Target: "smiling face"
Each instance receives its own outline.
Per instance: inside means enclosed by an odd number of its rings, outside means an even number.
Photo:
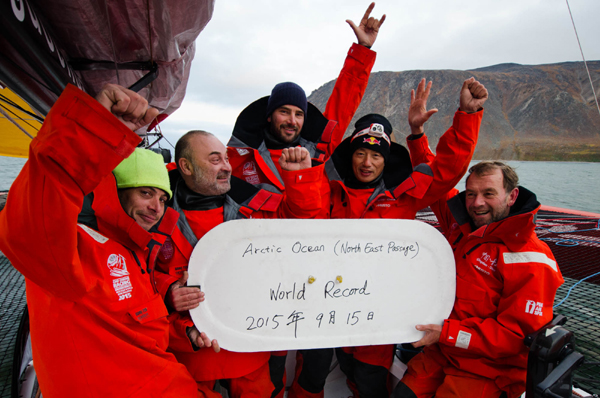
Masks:
[[[378,152],[365,148],[359,148],[352,154],[352,170],[357,180],[363,183],[369,183],[376,179],[383,172],[384,166],[384,157]]]
[[[166,192],[158,188],[150,187],[138,187],[134,188],[126,188],[118,190],[118,195],[121,205],[126,213],[131,217],[143,228],[148,231],[160,220],[165,210],[165,205],[168,199]]]
[[[183,175],[185,181],[189,188],[195,192],[205,196],[209,196],[222,195],[230,190],[231,167],[228,160],[226,147],[221,143],[219,139],[212,135],[194,135],[189,139],[190,153],[190,159],[182,158],[179,161],[179,168]]]
[[[469,215],[477,228],[502,219],[508,216],[511,207],[516,201],[518,194],[518,188],[514,188],[511,192],[506,192],[503,182],[503,175],[501,169],[494,169],[490,173],[482,175],[471,174],[468,178],[466,184],[466,207]]]
[[[294,142],[299,135],[303,127],[305,114],[299,107],[292,105],[284,105],[274,110],[272,114],[266,119],[270,124],[270,133],[280,141],[288,144]]]

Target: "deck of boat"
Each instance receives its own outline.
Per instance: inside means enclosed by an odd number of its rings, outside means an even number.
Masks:
[[[13,360],[15,353],[15,347],[17,339],[17,334],[22,314],[26,304],[25,285],[23,276],[13,268],[7,258],[0,251],[0,359],[0,398],[11,398],[11,387],[13,374],[15,374],[13,367]]]

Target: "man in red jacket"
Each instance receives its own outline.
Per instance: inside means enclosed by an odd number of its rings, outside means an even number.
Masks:
[[[170,172],[173,195],[172,207],[180,213],[177,229],[172,234],[172,240],[166,243],[159,257],[159,267],[165,273],[157,278],[158,289],[167,297],[167,301],[174,311],[169,317],[172,327],[170,349],[181,363],[185,364],[200,388],[208,396],[221,396],[213,390],[217,379],[227,388],[231,397],[269,397],[275,388],[269,375],[269,352],[241,353],[208,348],[216,344],[201,332],[203,325],[194,325],[187,310],[197,306],[200,300],[198,289],[182,286],[186,279],[185,275],[192,250],[202,236],[221,223],[236,219],[259,218],[314,218],[321,210],[320,192],[323,170],[322,166],[311,168],[311,160],[307,149],[298,147],[283,149],[279,162],[287,189],[283,195],[264,190],[232,176],[225,146],[212,134],[202,131],[192,131],[181,137],[176,146],[175,157],[177,168]]]
[[[483,113],[482,107],[488,97],[487,89],[473,78],[464,81],[459,96],[460,106],[454,117],[453,124],[441,138],[437,147],[437,156],[430,162],[413,166],[408,152],[403,146],[391,141],[392,124],[383,115],[369,114],[356,121],[354,133],[342,142],[325,165],[331,188],[330,205],[324,205],[330,218],[385,218],[414,219],[417,211],[440,199],[457,184],[466,171],[473,154]],[[356,397],[386,397],[390,394],[387,389],[388,369],[393,359],[393,345],[337,348],[336,353],[341,368],[348,377],[348,384]],[[423,147],[423,123],[438,110],[427,110],[426,105],[431,86],[423,80],[419,83],[416,93],[411,91],[411,104],[409,110],[409,123],[412,134],[407,138],[408,146]]]
[[[337,79],[323,114],[315,106],[307,102],[304,90],[295,83],[287,82],[276,85],[269,96],[255,101],[242,111],[238,117],[228,145],[228,154],[232,168],[232,175],[274,192],[282,192],[285,188],[277,161],[283,148],[294,146],[301,146],[309,150],[311,158],[324,163],[340,142],[360,103],[367,86],[370,73],[375,61],[376,53],[371,50],[377,37],[379,29],[385,19],[385,14],[380,20],[369,16],[375,4],[371,2],[358,27],[350,20],[346,21],[352,28],[357,38],[358,44],[353,44],[349,51],[342,70]]]
[[[553,317],[552,307],[557,288],[564,282],[554,257],[548,246],[536,237],[534,219],[540,205],[533,193],[518,185],[518,176],[511,167],[500,162],[485,161],[473,166],[467,179],[465,193],[454,190],[432,207],[455,254],[456,266],[456,299],[451,315],[442,325],[416,325],[417,329],[426,333],[414,346],[426,346],[423,352],[408,362],[408,370],[392,395],[395,398],[433,397],[498,397],[505,393],[508,398],[519,397],[525,390],[528,348],[524,345],[524,337],[546,325]]]
[[[228,144],[228,151],[233,175],[250,183],[273,192],[282,192],[286,189],[278,162],[282,149],[292,146],[300,146],[308,150],[311,158],[319,162],[325,162],[342,140],[344,134],[362,100],[376,56],[371,49],[375,42],[380,28],[385,20],[385,14],[379,19],[370,16],[375,4],[371,2],[357,27],[350,19],[346,21],[354,31],[358,44],[352,45],[326,105],[324,113],[307,101],[305,91],[295,83],[287,82],[276,85],[269,96],[255,101],[240,113]],[[293,398],[315,393],[322,397],[325,380],[322,376],[314,378],[310,368],[316,367],[310,364],[303,369],[299,365],[296,377],[302,377],[301,386],[295,381],[289,396]],[[285,365],[287,351],[273,352],[270,362],[271,376],[275,383],[274,397],[282,398],[286,382]],[[314,363],[313,359],[323,364],[317,373],[326,377],[332,357],[329,353],[320,359],[320,350],[305,351],[298,351],[297,363]],[[322,183],[323,195],[328,195],[328,184]],[[308,358],[302,358],[302,353],[307,353]]]
[[[197,397],[196,384],[183,365],[177,363],[173,355],[166,352],[169,329],[165,304],[155,288],[153,278],[154,261],[161,243],[175,226],[176,212],[165,212],[165,202],[171,194],[162,157],[146,150],[134,150],[140,139],[133,131],[149,123],[159,114],[140,95],[118,86],[108,85],[94,99],[73,86],[68,86],[48,114],[40,131],[30,146],[29,159],[12,186],[5,209],[0,214],[0,248],[25,278],[30,318],[33,358],[43,397]]]

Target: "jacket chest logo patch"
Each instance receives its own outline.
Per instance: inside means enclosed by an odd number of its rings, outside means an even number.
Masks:
[[[169,237],[167,237],[160,250],[158,255],[159,259],[163,262],[168,262],[173,258],[175,249],[174,250],[174,245],[172,239]]]
[[[527,300],[525,311],[526,313],[539,316],[543,316],[543,303],[534,301],[535,300]]]
[[[126,262],[124,256],[117,254],[112,254],[108,257],[107,264],[109,271],[110,275],[114,277],[121,277],[129,275],[129,273],[126,266]]]
[[[244,156],[250,153],[250,151],[245,149],[241,149],[239,148],[237,149],[236,149],[238,153],[240,156]]]
[[[256,175],[257,173],[256,168],[254,162],[246,162],[243,167],[243,175],[245,176],[252,175]]]
[[[109,274],[114,277],[113,282],[113,287],[120,301],[133,297],[131,293],[133,289],[127,269],[124,256],[117,254],[112,254],[108,257],[107,264],[109,270]]]
[[[475,268],[484,273],[490,275],[496,271],[497,258],[493,258],[489,253],[483,252],[480,257],[475,260],[473,264]]]

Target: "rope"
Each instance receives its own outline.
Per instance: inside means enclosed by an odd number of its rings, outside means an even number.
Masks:
[[[556,308],[563,304],[566,301],[570,294],[573,289],[582,282],[595,276],[600,275],[600,272],[593,274],[586,277],[580,280],[571,287],[568,291],[566,296],[557,304],[552,308]]]
[[[586,60],[584,56],[580,41],[578,35],[573,17],[568,0],[566,0],[566,2],[569,12],[575,33],[579,47],[585,67],[587,72],[591,87],[594,97],[599,114],[600,114],[600,105],[599,105],[597,96],[594,88],[593,83]]]
[[[110,20],[110,16],[108,10],[108,6],[107,4],[108,0],[105,0],[104,2],[107,21],[108,25],[110,42],[111,43],[111,47],[113,54],[113,60],[115,67],[117,80],[117,84],[121,86],[117,59],[116,54],[113,38],[111,25]]]

